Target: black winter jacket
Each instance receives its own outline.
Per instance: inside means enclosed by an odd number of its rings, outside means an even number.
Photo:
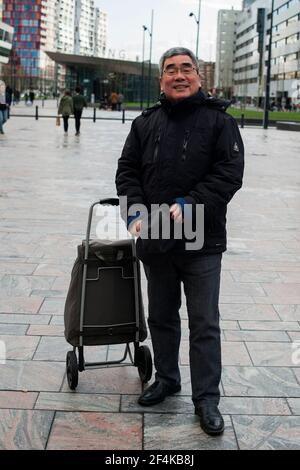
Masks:
[[[178,198],[184,198],[188,204],[204,204],[205,223],[204,244],[201,253],[219,253],[226,250],[226,215],[227,205],[235,193],[242,185],[244,162],[244,146],[235,120],[225,112],[230,103],[206,96],[200,89],[197,94],[173,104],[163,97],[155,107],[146,110],[134,120],[119,160],[116,178],[117,194],[128,197],[128,206],[140,203],[145,205],[166,203],[170,205]],[[183,243],[177,242],[171,249],[182,251]],[[123,213],[124,220],[127,215]]]

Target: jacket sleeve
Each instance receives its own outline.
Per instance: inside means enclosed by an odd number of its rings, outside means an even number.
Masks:
[[[135,120],[134,120],[129,134],[125,142],[120,159],[118,161],[118,166],[115,179],[118,196],[127,196],[127,208],[134,204],[144,204],[144,196],[141,183],[141,149],[139,135],[138,137]],[[127,209],[121,206],[121,215],[127,224]]]
[[[216,143],[214,153],[214,159],[210,173],[207,174],[203,180],[198,182],[192,190],[184,198],[188,204],[204,204],[205,211],[209,217],[213,217],[215,212],[221,207],[227,205],[237,190],[241,188],[244,168],[244,145],[235,119],[226,114],[224,117],[224,123]]]

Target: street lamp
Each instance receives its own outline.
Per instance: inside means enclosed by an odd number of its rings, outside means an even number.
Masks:
[[[148,108],[150,105],[150,94],[151,76],[151,67],[152,53],[152,49],[153,31],[153,22],[154,12],[152,9],[151,18],[151,29],[149,33],[150,35],[150,52],[149,61],[148,80],[148,89],[147,104]]]
[[[271,13],[270,31],[269,40],[268,52],[267,69],[266,81],[265,92],[264,108],[263,127],[264,129],[268,129],[269,115],[269,110],[270,92],[271,70],[271,60],[272,38],[273,23],[274,5],[274,0],[272,0]]]
[[[197,32],[196,49],[196,57],[198,60],[198,55],[199,37],[200,19],[201,1],[202,0],[199,0],[198,13],[198,19],[196,16],[193,12],[189,13],[190,18],[191,17],[194,17],[197,24]]]
[[[143,38],[142,57],[142,68],[141,83],[140,102],[140,107],[141,111],[143,108],[144,96],[144,66],[145,58],[144,60],[145,52],[145,32],[148,31],[150,35],[151,34],[147,26],[144,25],[142,26],[143,30]]]

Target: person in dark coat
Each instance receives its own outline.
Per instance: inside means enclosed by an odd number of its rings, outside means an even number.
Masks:
[[[148,322],[151,334],[156,372],[154,383],[143,392],[138,401],[141,406],[151,406],[161,402],[168,396],[181,391],[181,379],[179,365],[181,286],[183,282],[189,320],[190,340],[190,365],[192,392],[192,399],[203,430],[214,437],[224,431],[224,422],[218,408],[220,396],[219,386],[221,377],[221,354],[219,316],[219,291],[222,253],[226,250],[226,216],[227,206],[235,193],[242,185],[244,162],[244,147],[236,122],[226,111],[229,103],[206,95],[202,92],[197,59],[190,50],[179,47],[164,52],[160,62],[161,99],[155,106],[146,110],[134,120],[119,160],[116,176],[116,185],[121,205],[121,212],[130,232],[137,237],[137,255],[143,261],[148,283],[149,315]],[[171,219],[171,236],[162,237],[160,228],[158,238],[149,236],[149,227],[155,226],[153,204],[163,204],[167,209],[167,218]],[[176,227],[185,228],[190,224],[197,228],[194,242],[188,244],[186,233],[180,240],[174,235]],[[127,206],[121,203],[126,195]],[[165,211],[161,218],[167,220]],[[197,222],[204,219],[204,226]]]
[[[68,134],[68,123],[70,115],[74,114],[73,103],[73,102],[70,91],[69,90],[65,90],[63,96],[60,101],[58,109],[58,115],[62,115],[63,119],[64,127],[64,132],[67,137]]]
[[[76,94],[73,97],[73,105],[75,122],[76,134],[74,135],[79,136],[80,134],[80,129],[82,112],[84,107],[87,107],[87,103],[85,97],[82,95],[80,86],[77,86],[75,89]]]

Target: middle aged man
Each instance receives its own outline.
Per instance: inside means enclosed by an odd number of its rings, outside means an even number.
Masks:
[[[204,245],[194,250],[187,250],[183,240],[170,240],[160,245],[151,239],[144,243],[140,236],[145,222],[142,211],[138,211],[126,219],[129,231],[137,237],[137,253],[144,263],[148,283],[149,315],[148,321],[153,347],[156,372],[155,382],[143,392],[138,401],[141,406],[151,406],[163,401],[166,397],[182,390],[179,365],[181,286],[182,281],[186,298],[190,336],[190,366],[193,402],[203,430],[210,435],[220,435],[224,429],[224,421],[218,409],[220,396],[219,387],[221,375],[221,353],[218,303],[222,252],[226,251],[226,215],[227,205],[242,183],[244,163],[244,148],[236,122],[225,110],[229,103],[207,96],[202,92],[197,59],[191,51],[181,47],[171,49],[164,53],[160,61],[160,82],[162,95],[158,104],[144,111],[133,123],[118,164],[116,179],[118,196],[127,196],[128,209],[134,204],[143,205],[150,209],[151,204],[167,204],[172,225],[184,223],[190,217],[194,217],[197,205],[204,204]]]

